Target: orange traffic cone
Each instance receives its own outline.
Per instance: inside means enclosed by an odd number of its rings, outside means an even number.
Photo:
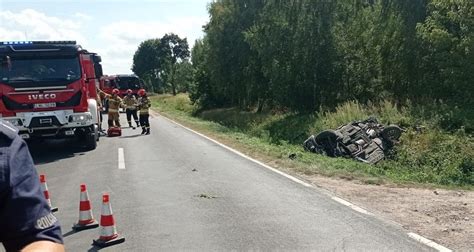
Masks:
[[[46,181],[46,176],[42,174],[40,176],[40,180],[42,191],[43,189],[44,196],[47,201],[49,206],[50,206],[52,212],[54,212],[58,211],[58,208],[56,207],[52,207],[52,206],[48,189]]]
[[[81,230],[95,228],[99,226],[98,222],[94,219],[92,212],[91,204],[90,203],[88,193],[85,184],[81,184],[80,187],[80,194],[79,215],[79,221],[73,227],[74,231],[79,231]]]
[[[112,209],[109,200],[109,194],[105,193],[103,195],[103,201],[101,214],[100,227],[100,236],[97,240],[93,240],[93,244],[100,247],[104,247],[112,245],[121,243],[125,241],[125,238],[119,235],[117,232],[114,220],[113,215]]]

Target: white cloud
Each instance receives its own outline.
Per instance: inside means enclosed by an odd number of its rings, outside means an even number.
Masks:
[[[0,27],[0,41],[13,41],[24,40],[25,38],[25,33],[24,33],[20,31],[10,30],[6,28],[2,27]]]
[[[100,27],[98,36],[84,24],[95,18],[83,13],[78,12],[66,18],[62,18],[55,16],[51,16],[33,9],[26,9],[18,12],[4,11],[0,11],[0,41],[25,40],[75,40],[87,49],[97,53],[102,56],[103,62],[104,72],[109,74],[122,73],[131,73],[131,69],[133,59],[133,55],[141,42],[147,39],[154,38],[161,38],[164,34],[173,32],[181,37],[186,37],[191,48],[195,40],[202,35],[202,26],[208,21],[208,17],[178,17],[160,22],[156,21],[144,22],[140,22],[128,20],[124,20],[107,24]]]
[[[170,33],[172,32],[177,34],[181,37],[188,37],[189,42],[193,43],[196,38],[196,34],[201,30],[202,25],[206,22],[207,18],[191,17],[177,19],[166,22],[145,22],[123,21],[112,23],[102,28],[101,36],[105,39],[113,40],[124,43],[137,43],[150,38],[157,38],[161,37],[166,33]]]
[[[85,20],[85,21],[89,21],[93,20],[93,17],[83,13],[78,12],[74,14],[74,17]]]
[[[85,37],[80,33],[81,23],[74,20],[64,19],[45,15],[45,14],[32,9],[26,9],[16,13],[9,11],[4,11],[0,12],[0,28],[2,32],[0,32],[0,40],[74,40],[85,41]]]
[[[184,18],[178,18],[162,22],[140,22],[125,20],[109,24],[101,28],[100,37],[104,42],[109,45],[104,51],[100,52],[103,56],[103,61],[113,68],[108,69],[104,66],[105,72],[110,73],[116,73],[109,71],[114,71],[120,66],[121,71],[129,71],[133,63],[133,55],[141,42],[147,39],[156,38],[160,38],[167,33],[174,33],[183,38],[186,37],[191,49],[194,41],[202,35],[201,28],[207,21],[208,17],[186,17]],[[114,63],[108,63],[109,60],[114,61]],[[119,66],[117,62],[124,65]]]

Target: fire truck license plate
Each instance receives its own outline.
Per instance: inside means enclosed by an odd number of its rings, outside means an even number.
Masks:
[[[37,104],[34,104],[34,108],[49,108],[56,107],[56,103],[41,103]]]

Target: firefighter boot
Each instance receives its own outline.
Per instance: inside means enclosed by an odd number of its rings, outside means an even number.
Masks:
[[[142,132],[141,133],[142,135],[146,133],[146,128],[144,127],[142,127]]]
[[[146,131],[146,135],[149,135],[150,133],[150,128],[148,127]]]

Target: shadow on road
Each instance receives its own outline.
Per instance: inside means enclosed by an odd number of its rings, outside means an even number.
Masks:
[[[87,251],[90,252],[95,252],[101,250],[102,248],[92,245],[94,246],[92,247]]]
[[[68,231],[67,233],[63,234],[63,236],[64,238],[76,233],[76,231],[72,230]]]
[[[80,155],[84,155],[85,150],[82,146],[75,144],[73,139],[63,139],[59,140],[45,140],[37,142],[29,142],[28,145],[31,154],[33,158],[35,164],[44,164],[49,163],[63,159],[71,158]]]
[[[139,137],[144,135],[138,134],[135,135],[122,136],[119,138],[126,138],[124,139],[130,138],[134,138]]]

